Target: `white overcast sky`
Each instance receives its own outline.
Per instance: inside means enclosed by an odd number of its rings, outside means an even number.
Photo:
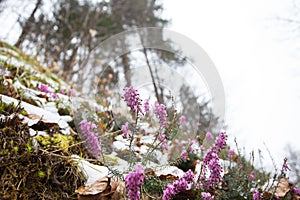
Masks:
[[[172,20],[169,29],[183,34],[198,43],[207,53],[215,64],[220,74],[225,87],[226,99],[226,115],[230,144],[235,136],[241,147],[245,146],[248,152],[259,149],[265,151],[264,142],[270,151],[279,164],[284,156],[284,148],[289,143],[299,150],[300,133],[299,135],[300,117],[300,49],[296,44],[300,41],[294,38],[295,34],[291,32],[291,28],[286,24],[281,23],[275,18],[293,16],[294,8],[291,0],[184,0],[163,0],[165,10],[163,15]],[[6,30],[14,30],[9,23],[8,14],[0,19],[1,23]],[[15,32],[3,35],[1,30],[1,39],[8,37],[12,41],[19,36]]]
[[[164,5],[164,17],[171,18],[172,22],[169,29],[183,34],[198,43],[208,54],[215,64],[220,74],[225,88],[226,98],[226,116],[231,144],[235,136],[241,147],[245,146],[248,151],[260,149],[266,151],[265,143],[278,163],[282,162],[285,147],[289,143],[299,150],[300,132],[299,133],[300,119],[300,51],[295,44],[299,42],[291,31],[291,26],[277,19],[291,16],[296,9],[293,5],[291,0],[208,0],[165,0]]]

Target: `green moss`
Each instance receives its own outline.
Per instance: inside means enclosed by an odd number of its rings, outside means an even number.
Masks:
[[[76,165],[67,157],[72,153],[67,151],[59,151],[55,154],[49,151],[42,150],[38,147],[33,147],[28,125],[23,123],[19,116],[19,115],[22,110],[19,105],[15,106],[9,104],[5,104],[0,100],[0,104],[2,109],[2,113],[9,114],[10,117],[7,117],[0,121],[0,155],[1,159],[0,166],[0,186],[1,184],[0,197],[8,199],[30,199],[67,199],[78,199],[74,192],[80,185],[83,185],[84,180],[78,171]],[[63,135],[54,134],[53,138],[51,137],[42,138],[41,142],[49,142],[53,146],[53,150],[61,150],[53,145],[62,142],[64,147],[72,141],[71,137]]]
[[[46,174],[44,174],[46,173],[42,171],[38,171],[38,177],[43,178],[44,178]]]
[[[36,139],[36,140],[43,148],[48,149],[55,146],[57,148],[59,148],[65,151],[68,149],[69,145],[73,143],[74,140],[72,136],[65,135],[58,133],[52,136],[46,135],[48,136],[41,136],[41,135],[33,137]]]

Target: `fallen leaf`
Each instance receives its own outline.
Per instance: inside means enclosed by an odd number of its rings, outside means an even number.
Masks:
[[[104,178],[99,180],[89,186],[84,186],[75,191],[75,192],[79,194],[78,199],[81,200],[114,200],[125,199],[126,195],[125,191],[125,183],[120,181],[114,181],[107,177]]]
[[[81,195],[95,195],[100,193],[106,190],[108,186],[109,182],[109,178],[107,176],[103,178],[96,181],[90,185],[88,186],[83,186],[76,190],[75,192]]]
[[[28,116],[27,114],[28,118],[33,119],[31,120],[38,119],[42,119],[42,117],[36,114],[28,114]]]
[[[116,200],[125,199],[126,197],[126,187],[124,182],[118,182],[118,185],[114,193],[111,198],[111,200]]]

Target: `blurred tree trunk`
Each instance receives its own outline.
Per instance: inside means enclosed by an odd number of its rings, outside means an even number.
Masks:
[[[126,81],[126,87],[132,86],[131,85],[131,73],[129,61],[129,58],[127,54],[125,54],[121,56],[123,68],[124,68],[124,73]]]
[[[26,36],[30,31],[31,24],[33,24],[35,19],[34,16],[36,12],[40,6],[42,2],[42,0],[37,0],[36,5],[35,3],[35,7],[32,12],[30,16],[27,20],[22,28],[22,32],[18,39],[18,40],[15,45],[15,47],[19,48],[24,41],[26,37]]]
[[[4,6],[5,8],[4,2],[6,2],[6,0],[0,0],[0,13],[4,10]]]
[[[154,76],[154,74],[151,67],[148,56],[147,51],[148,50],[144,47],[143,49],[143,53],[145,57],[145,58],[149,71],[152,81],[152,82],[154,89],[155,94],[157,99],[157,102],[161,103],[162,105],[164,102],[163,96],[159,94],[158,89]]]

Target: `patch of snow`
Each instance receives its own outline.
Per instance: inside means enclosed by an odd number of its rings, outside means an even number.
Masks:
[[[139,128],[142,128],[140,129],[146,130],[147,133],[155,133],[157,131],[157,127],[153,126],[149,126],[149,123],[145,122],[140,122],[139,124]]]
[[[69,118],[65,116],[61,116],[57,114],[55,114],[45,110],[45,109],[40,108],[25,102],[21,102],[21,107],[23,107],[25,111],[29,114],[40,116],[43,120],[44,122],[49,123],[57,123],[61,129],[69,128],[67,127],[69,126],[66,120],[65,122],[65,119],[69,119]],[[5,103],[14,103],[16,106],[19,102],[19,101],[13,98],[9,97],[5,95],[0,94],[0,96]]]
[[[81,158],[77,155],[72,155],[71,158],[73,158],[74,161],[78,163],[78,168],[80,172],[82,172],[87,180],[85,184],[86,186],[91,184],[100,179],[106,176],[108,176],[109,170],[107,167],[103,166],[96,165],[89,162]]]
[[[48,102],[44,104],[44,106],[45,110],[46,110],[52,113],[58,114],[58,108],[57,110],[55,102]]]
[[[119,150],[117,151],[122,151],[130,148],[129,147],[130,142],[129,141],[125,141],[127,142],[116,140],[118,141],[114,141],[113,144],[114,149]]]
[[[48,134],[44,131],[38,131],[34,130],[31,128],[29,128],[30,137],[31,136],[48,136]]]
[[[166,167],[162,167],[155,169],[154,169],[156,176],[160,176],[162,175],[164,176],[171,175],[175,176],[179,178],[183,176],[185,173],[184,171],[175,166],[164,166]]]
[[[141,140],[140,142],[146,144],[152,144],[154,142],[155,138],[155,136],[153,135],[145,135],[147,136],[143,136],[142,135]]]
[[[61,133],[65,135],[70,135],[70,129],[64,129],[59,131],[61,132]]]

